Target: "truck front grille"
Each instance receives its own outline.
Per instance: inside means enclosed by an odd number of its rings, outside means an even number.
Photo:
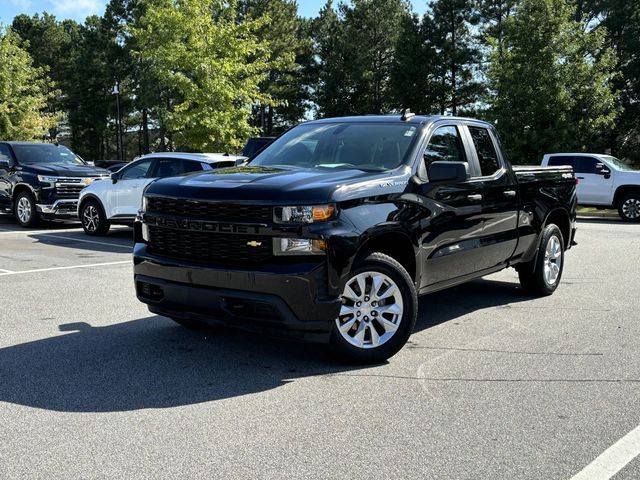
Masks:
[[[270,206],[237,204],[197,201],[152,196],[147,198],[146,211],[151,212],[174,216],[204,219],[211,221],[253,223],[272,223],[272,211]]]
[[[85,188],[85,184],[76,184],[66,183],[60,184],[59,182],[56,186],[56,194],[57,198],[62,199],[75,199],[79,198],[80,193],[83,188]]]
[[[261,236],[231,235],[180,230],[153,226],[149,226],[149,235],[148,248],[151,253],[172,258],[190,260],[196,262],[211,262],[221,264],[255,264],[267,261],[272,257],[272,242],[270,237]]]

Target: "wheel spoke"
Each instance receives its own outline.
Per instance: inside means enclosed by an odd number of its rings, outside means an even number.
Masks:
[[[353,315],[355,316],[357,309],[352,306],[344,305],[342,305],[341,308],[339,315],[340,317],[348,315]]]
[[[349,284],[347,284],[344,291],[342,296],[350,300],[357,301],[360,299],[360,296],[356,294]]]
[[[340,326],[339,329],[343,334],[346,334],[353,326],[356,321],[356,317],[353,317],[353,318],[349,320]]]
[[[379,275],[377,275],[372,277],[372,282],[371,297],[375,299],[379,298],[379,293],[382,286],[384,282],[384,278]]]
[[[357,341],[358,346],[363,346],[364,344],[365,327],[365,323],[361,320],[356,332],[353,338]]]
[[[370,333],[370,337],[372,346],[378,346],[380,343],[380,338],[378,333],[375,328],[372,324],[369,324],[368,329]]]
[[[394,332],[397,330],[398,326],[397,324],[386,319],[382,317],[380,317],[379,322],[385,330],[385,332]]]
[[[366,293],[366,278],[362,275],[358,275],[356,278],[357,283],[361,293],[361,296],[364,296]]]
[[[396,286],[392,284],[384,291],[382,295],[379,296],[379,300],[384,300],[394,296],[397,290]]]
[[[402,308],[397,304],[389,304],[391,305],[386,305],[378,308],[380,315],[387,313],[394,315],[398,315],[402,313]]]

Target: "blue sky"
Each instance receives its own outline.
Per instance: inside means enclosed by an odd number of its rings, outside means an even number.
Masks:
[[[11,23],[13,17],[21,13],[33,14],[45,11],[53,14],[60,19],[69,18],[81,21],[88,16],[94,14],[100,15],[104,12],[105,6],[108,0],[0,0],[0,22],[6,25]],[[298,0],[299,10],[302,16],[315,16],[325,3],[325,0]],[[415,12],[422,13],[426,10],[427,0],[412,0]],[[338,4],[338,0],[334,0],[334,4]]]

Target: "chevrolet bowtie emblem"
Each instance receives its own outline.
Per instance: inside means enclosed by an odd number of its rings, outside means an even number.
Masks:
[[[247,241],[247,246],[254,247],[258,247],[262,245],[262,242],[256,241],[249,241],[248,243]]]

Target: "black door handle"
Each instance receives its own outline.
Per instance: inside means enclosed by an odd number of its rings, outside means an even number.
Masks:
[[[582,179],[583,181],[584,177],[575,177],[578,179]]]

